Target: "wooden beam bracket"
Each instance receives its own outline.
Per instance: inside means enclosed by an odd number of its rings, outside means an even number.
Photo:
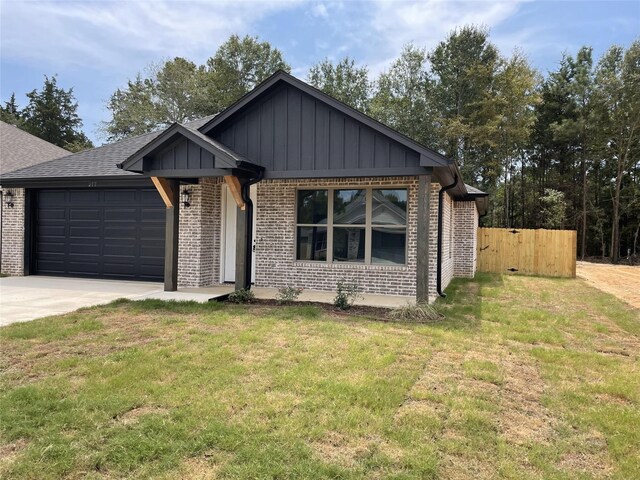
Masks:
[[[168,179],[164,178],[156,177],[151,177],[151,180],[161,196],[167,208],[171,208],[175,206],[172,199],[177,197],[176,192],[174,192],[171,183]]]
[[[225,183],[227,184],[232,195],[237,205],[241,210],[245,210],[246,206],[243,198],[242,197],[241,186],[239,181],[236,176],[229,175],[224,177]]]

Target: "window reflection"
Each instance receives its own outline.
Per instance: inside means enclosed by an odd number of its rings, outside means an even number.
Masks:
[[[399,225],[406,225],[407,196],[407,189],[374,189],[372,192],[372,224]]]
[[[335,227],[333,231],[333,258],[334,262],[355,262],[360,263],[364,262],[365,256],[365,228]]]
[[[297,227],[297,259],[300,260],[326,261],[327,257],[327,231],[326,227]]]
[[[298,190],[297,221],[298,224],[327,224],[328,202],[328,190]]]
[[[333,202],[333,224],[366,224],[366,190],[335,190]]]
[[[372,234],[371,262],[375,264],[406,264],[405,254],[406,250],[406,229],[392,228],[372,227]]]

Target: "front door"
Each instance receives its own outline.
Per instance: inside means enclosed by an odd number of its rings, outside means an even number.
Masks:
[[[222,279],[225,282],[235,282],[236,252],[236,228],[237,206],[229,190],[227,185],[223,185],[223,201],[225,210],[225,214],[223,219],[224,225],[224,244],[223,249],[224,255],[223,257],[224,261]],[[256,185],[250,185],[250,197],[254,205],[253,224],[253,238],[252,245],[255,245],[256,225],[256,207],[257,189]],[[255,282],[255,249],[252,248],[252,260],[251,281]]]

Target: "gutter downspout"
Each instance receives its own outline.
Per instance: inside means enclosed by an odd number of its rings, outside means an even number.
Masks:
[[[443,205],[443,198],[446,191],[455,187],[458,183],[459,178],[457,174],[454,177],[454,182],[451,184],[443,187],[439,190],[438,197],[439,198],[438,205],[438,223],[437,246],[437,292],[440,297],[446,297],[446,293],[442,291],[442,231]]]
[[[249,178],[242,186],[242,196],[246,206],[246,232],[245,265],[245,285],[242,287],[248,290],[251,288],[252,256],[253,248],[253,204],[250,197],[250,186],[257,183],[263,179],[264,169],[259,169],[256,176]]]

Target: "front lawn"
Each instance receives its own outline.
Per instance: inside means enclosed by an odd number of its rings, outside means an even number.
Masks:
[[[436,324],[410,325],[336,316],[311,306],[278,307],[125,301],[0,329],[0,478],[387,478],[392,479],[573,478],[638,478],[640,474],[640,316],[637,310],[576,280],[479,275],[474,281],[455,281],[440,308],[448,318]]]

